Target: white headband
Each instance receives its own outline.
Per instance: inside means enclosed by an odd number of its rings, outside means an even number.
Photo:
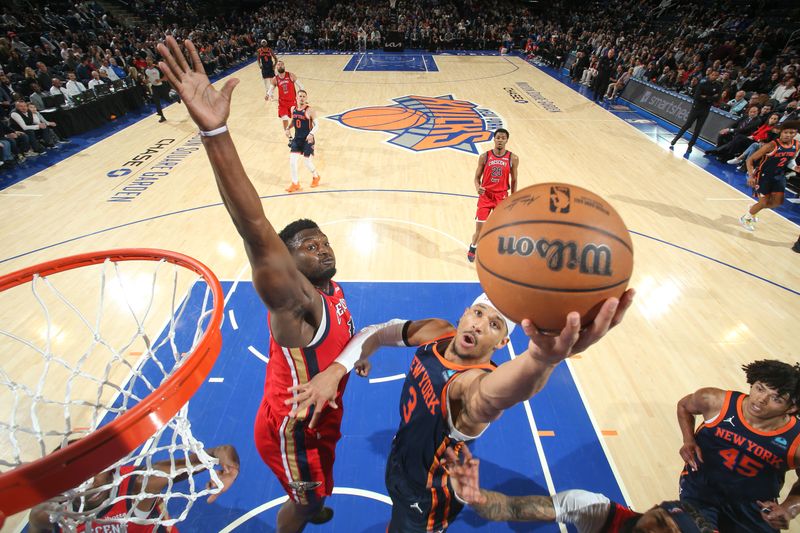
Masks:
[[[495,305],[491,302],[486,294],[482,293],[473,301],[472,305],[483,304],[491,307],[496,310],[501,317],[505,322],[507,326],[508,331],[507,336],[511,337],[510,336],[514,329],[516,325],[515,323],[500,312]]]

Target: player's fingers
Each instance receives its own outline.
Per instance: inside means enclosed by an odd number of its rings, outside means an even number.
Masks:
[[[239,83],[240,80],[237,78],[232,78],[227,80],[223,87],[222,86],[221,92],[228,101],[230,101],[232,96],[232,92]]]
[[[194,72],[205,75],[206,74],[201,60],[197,51],[192,41],[187,39],[184,43],[189,54]]]
[[[173,53],[175,61],[179,65],[183,72],[187,72],[191,70],[185,57],[183,51],[180,47],[179,43],[171,36],[166,39]]]
[[[697,458],[701,463],[704,462],[702,456],[702,452],[700,447],[699,446],[695,446],[695,453],[697,457]]]
[[[525,334],[526,335],[531,338],[539,334],[539,331],[530,319],[524,319],[520,324]]]
[[[311,420],[309,424],[309,428],[312,429],[316,428],[318,422],[321,415],[321,409],[315,409],[315,411],[312,416]]]
[[[631,288],[625,291],[619,301],[618,307],[610,325],[610,329],[619,324],[623,319],[625,314],[632,304],[636,293],[635,289]]]
[[[580,338],[580,315],[576,312],[571,312],[567,315],[566,324],[559,335],[557,342],[558,349],[557,352],[565,354],[569,354],[572,348]]]
[[[332,409],[338,409],[338,406],[335,400],[330,400],[329,399],[328,404]]]
[[[186,72],[188,72],[188,68],[185,68],[179,61],[178,57],[182,58],[183,56],[180,46],[174,38],[168,37],[166,40],[165,45],[159,45],[158,50],[164,58],[164,60],[168,65],[176,76],[180,78]]]
[[[159,61],[158,65],[170,83],[174,86],[176,90],[180,92],[181,84],[180,80],[176,76],[172,71],[169,66],[163,61]]]
[[[458,458],[452,448],[446,448],[445,451],[445,456],[448,462],[451,463],[456,463],[458,462]]]

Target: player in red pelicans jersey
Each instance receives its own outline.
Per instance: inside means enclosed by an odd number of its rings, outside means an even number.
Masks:
[[[777,504],[788,471],[793,470],[800,476],[800,363],[790,364],[775,360],[760,360],[743,366],[750,389],[749,394],[712,388],[703,388],[681,399],[677,406],[678,421],[684,439],[679,453],[686,464],[680,478],[680,500],[693,504],[719,531],[737,533],[775,532],[790,527],[790,521],[800,514],[800,479],[795,482],[783,502]],[[702,415],[702,423],[695,429],[695,415]]]
[[[789,168],[788,164],[800,154],[800,142],[795,137],[800,127],[800,121],[788,121],[779,125],[780,132],[778,138],[764,145],[746,160],[749,186],[753,187],[759,199],[757,203],[751,206],[746,214],[739,219],[743,227],[749,231],[754,231],[757,220],[757,215],[762,209],[779,207],[783,202],[785,193],[786,181],[785,174]],[[759,167],[755,168],[755,162],[759,162]]]
[[[635,512],[626,506],[612,501],[604,495],[581,490],[568,490],[559,492],[551,496],[534,495],[512,496],[479,488],[479,460],[473,458],[467,447],[462,447],[459,454],[449,448],[446,452],[447,463],[446,467],[456,496],[471,506],[480,517],[492,521],[555,522],[574,525],[579,533],[637,533],[641,532],[656,533],[709,533],[713,530],[699,512],[690,505],[682,502],[663,502],[642,513]]]
[[[77,499],[73,504],[76,508],[85,511],[93,511],[110,500],[112,504],[95,512],[97,519],[109,521],[104,523],[81,524],[77,529],[77,533],[102,533],[123,531],[122,525],[128,533],[178,533],[176,526],[166,527],[159,524],[139,524],[131,522],[131,518],[158,520],[169,518],[161,497],[143,498],[137,501],[136,496],[146,494],[159,494],[172,483],[179,481],[163,475],[146,475],[145,467],[124,466],[119,468],[118,476],[122,479],[115,488],[115,470],[107,470],[95,476],[92,482],[92,488],[108,488],[88,495],[85,500]],[[224,485],[220,493],[209,496],[208,503],[213,503],[221,493],[227,491],[239,475],[240,463],[238,453],[233,446],[225,445],[204,450],[210,455],[217,458],[221,469],[217,474]],[[51,524],[46,503],[36,506],[30,511],[28,533],[62,532],[61,528],[56,524]],[[176,457],[174,461],[166,460],[155,463],[149,468],[168,474],[180,469],[185,469],[193,465],[193,472],[199,472],[203,470],[195,454],[190,453],[185,463],[183,457]]]
[[[506,145],[509,138],[509,132],[501,127],[494,132],[494,148],[480,156],[474,179],[475,190],[479,195],[477,211],[475,216],[476,228],[468,252],[467,257],[470,262],[474,261],[477,241],[482,227],[488,217],[500,201],[508,196],[510,189],[511,195],[517,190],[517,176],[519,160],[517,156],[506,150]]]
[[[291,139],[289,129],[291,113],[291,108],[296,105],[297,90],[303,89],[302,85],[298,80],[295,74],[286,71],[283,60],[279,60],[276,64],[277,74],[271,79],[267,99],[271,99],[274,91],[277,87],[278,95],[278,115],[283,122],[284,131],[286,136]]]
[[[255,440],[262,457],[278,478],[290,497],[278,512],[277,531],[281,533],[301,531],[310,520],[318,523],[329,520],[333,512],[323,506],[325,497],[331,494],[333,482],[331,478],[335,444],[339,437],[340,410],[335,410],[330,422],[318,431],[310,431],[305,418],[315,412],[286,406],[280,400],[294,401],[288,388],[301,385],[330,364],[350,337],[353,327],[340,287],[332,281],[336,268],[335,255],[326,236],[313,221],[302,219],[290,223],[279,235],[265,215],[259,195],[246,174],[226,125],[233,90],[239,80],[228,80],[219,92],[211,86],[191,41],[185,41],[194,67],[189,67],[177,42],[169,36],[166,44],[158,44],[158,50],[166,60],[161,64],[198,127],[224,203],[242,239],[251,266],[254,287],[268,308],[268,322],[272,356],[268,365],[265,392],[255,423]],[[278,62],[279,75],[292,79]]]

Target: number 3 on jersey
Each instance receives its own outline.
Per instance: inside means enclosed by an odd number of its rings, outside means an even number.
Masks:
[[[734,448],[720,450],[719,453],[724,459],[724,466],[731,470],[741,475],[748,477],[755,477],[764,466],[762,463],[745,454],[740,454],[740,451]]]

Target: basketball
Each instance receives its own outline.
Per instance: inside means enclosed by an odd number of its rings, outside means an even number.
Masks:
[[[341,121],[345,124],[352,127],[369,130],[384,131],[399,129],[405,129],[417,126],[423,124],[426,120],[426,116],[422,113],[415,110],[402,107],[375,106],[371,107],[349,110],[341,116]]]
[[[582,327],[591,323],[605,300],[610,297],[621,297],[627,286],[633,269],[633,249],[628,230],[618,213],[601,197],[583,188],[563,183],[541,183],[520,190],[502,201],[488,218],[482,229],[477,245],[476,261],[479,280],[489,298],[503,314],[518,323],[529,317],[542,332],[556,334],[566,325],[566,315],[572,311],[580,312]]]

